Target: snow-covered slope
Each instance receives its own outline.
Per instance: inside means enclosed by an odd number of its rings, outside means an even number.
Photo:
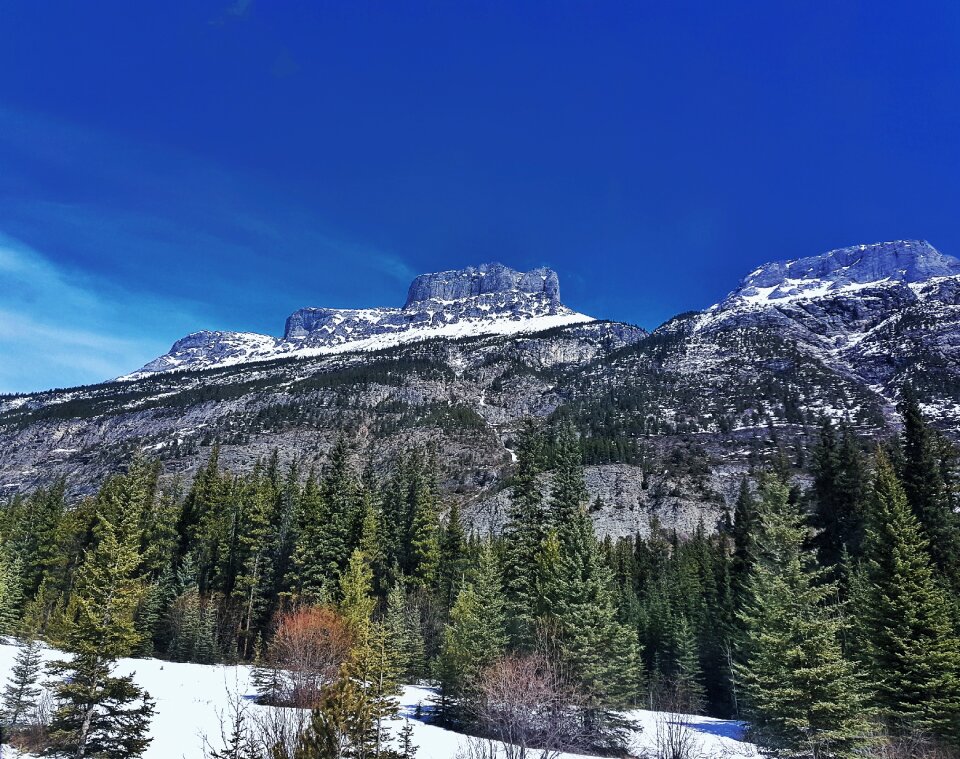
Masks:
[[[765,264],[748,275],[734,292],[711,311],[723,311],[745,306],[760,306],[855,293],[873,287],[923,283],[933,279],[960,275],[960,260],[943,254],[925,241],[906,240],[848,247],[801,259]]]
[[[246,666],[213,666],[170,662],[153,659],[124,659],[118,664],[117,673],[123,675],[134,673],[135,682],[146,689],[156,701],[156,711],[150,730],[152,740],[144,759],[203,759],[205,746],[221,750],[221,720],[231,719],[231,705],[239,700],[253,720],[273,709],[252,703],[251,669]],[[742,726],[735,722],[695,716],[689,717],[638,710],[630,714],[638,728],[633,738],[631,749],[637,756],[654,749],[659,729],[670,723],[683,722],[691,737],[701,747],[700,755],[712,757],[758,757],[754,746],[741,740]],[[428,723],[416,717],[418,703],[428,708],[420,710],[426,714],[436,694],[432,689],[416,686],[406,686],[400,699],[402,717],[391,728],[395,736],[406,721],[413,725],[413,739],[418,748],[417,759],[454,759],[469,740],[466,736]],[[9,677],[17,650],[16,645],[0,645],[0,683]],[[64,657],[58,652],[45,650],[45,660]],[[11,748],[3,746],[3,756],[18,756]],[[557,759],[579,759],[583,755],[563,754]]]
[[[168,353],[150,362],[141,369],[118,379],[131,380],[166,371],[213,368],[257,361],[355,351],[379,350],[404,343],[435,338],[454,338],[484,335],[530,333],[567,325],[594,321],[591,317],[573,311],[560,303],[557,274],[548,268],[519,273],[500,264],[486,264],[479,267],[421,275],[411,284],[404,308],[341,309],[307,308],[298,310],[287,319],[283,338],[244,332],[200,331],[177,341]]]

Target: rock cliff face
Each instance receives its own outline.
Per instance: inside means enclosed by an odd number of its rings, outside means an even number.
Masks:
[[[489,334],[506,334],[537,331],[563,325],[590,322],[592,318],[573,311],[560,302],[558,276],[553,270],[543,268],[521,273],[500,264],[485,264],[478,267],[420,275],[411,284],[404,308],[339,309],[306,308],[296,311],[286,320],[283,339],[252,333],[202,331],[192,334],[176,342],[168,353],[152,361],[136,372],[119,379],[129,380],[164,371],[200,369],[349,350],[379,350],[403,343],[439,337],[458,338]]]
[[[404,309],[408,309],[423,301],[452,301],[492,294],[523,296],[530,295],[543,298],[556,308],[561,306],[559,296],[559,284],[557,273],[545,267],[527,272],[518,272],[500,264],[492,263],[473,268],[420,275],[411,284]]]

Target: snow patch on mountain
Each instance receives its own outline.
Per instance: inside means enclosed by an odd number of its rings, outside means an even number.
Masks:
[[[200,331],[177,341],[168,353],[153,360],[137,371],[117,378],[122,381],[137,379],[162,372],[205,369],[280,358],[305,357],[344,352],[379,350],[410,342],[439,338],[458,338],[487,335],[533,333],[561,326],[591,322],[593,318],[566,308],[560,301],[557,274],[547,268],[520,273],[500,264],[486,264],[479,267],[421,275],[411,284],[404,307],[357,309],[305,308],[295,312],[287,319],[283,338],[247,332]]]

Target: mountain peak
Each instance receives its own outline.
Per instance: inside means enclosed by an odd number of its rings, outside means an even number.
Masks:
[[[559,281],[556,272],[548,268],[538,268],[523,273],[498,263],[490,263],[463,269],[424,274],[415,278],[409,289],[405,309],[424,301],[451,301],[491,294],[522,293],[546,298],[556,306],[560,306],[559,295]]]
[[[771,303],[829,295],[845,290],[855,290],[869,285],[898,283],[907,284],[922,282],[938,277],[960,275],[960,260],[941,253],[926,241],[916,240],[899,240],[888,242],[851,246],[800,259],[768,263],[751,272],[721,305],[725,306],[740,302],[757,303]]]
[[[297,310],[286,319],[283,338],[249,333],[201,331],[178,340],[167,354],[152,361],[140,370],[120,379],[132,379],[152,373],[182,369],[197,369],[285,357],[360,350],[381,349],[402,343],[438,337],[456,338],[482,335],[540,331],[558,326],[594,321],[591,317],[573,311],[560,303],[558,275],[545,267],[521,273],[497,262],[468,268],[420,275],[411,284],[404,308],[349,309],[308,307]]]

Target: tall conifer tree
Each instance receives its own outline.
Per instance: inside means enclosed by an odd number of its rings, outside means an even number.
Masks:
[[[928,543],[907,503],[906,495],[886,455],[878,449],[872,497],[869,504],[862,573],[857,582],[857,614],[861,643],[858,647],[874,688],[875,701],[885,721],[896,731],[928,731],[960,738],[960,643],[952,625],[948,597],[935,576],[928,551]]]

